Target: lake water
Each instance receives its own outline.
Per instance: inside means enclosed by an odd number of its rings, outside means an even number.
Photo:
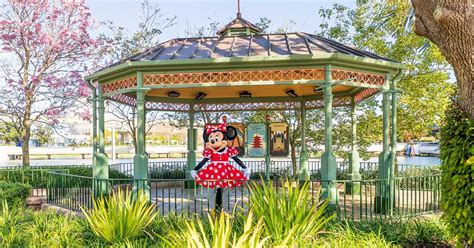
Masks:
[[[83,159],[76,159],[72,158],[70,159],[62,159],[40,160],[31,160],[30,162],[31,166],[49,166],[72,165],[91,165],[91,158]],[[438,157],[412,157],[398,156],[397,160],[399,164],[414,165],[424,166],[433,165],[439,165],[442,163]],[[6,161],[0,162],[0,166],[17,166],[21,165],[21,161],[17,160],[13,161],[10,160]],[[181,158],[161,158],[159,159],[152,159],[149,161],[186,161]],[[109,163],[118,163],[133,162],[133,159],[118,159],[114,162],[110,161]],[[242,161],[262,161],[262,158],[243,158]],[[290,158],[272,158],[272,160],[277,161],[287,160]],[[377,162],[379,158],[374,157],[367,161],[372,162]]]

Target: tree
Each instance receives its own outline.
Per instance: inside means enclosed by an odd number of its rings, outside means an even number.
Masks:
[[[32,135],[36,140],[40,146],[44,146],[45,145],[50,144],[54,141],[53,138],[53,131],[50,126],[46,125],[42,126],[40,126],[33,130],[33,135]]]
[[[174,25],[176,20],[176,16],[170,17],[165,17],[160,8],[157,4],[151,4],[146,0],[141,3],[140,22],[135,30],[130,34],[122,27],[115,26],[112,22],[108,22],[109,30],[113,35],[103,34],[99,35],[102,39],[107,41],[106,48],[103,55],[106,57],[106,63],[112,63],[126,58],[137,53],[159,44],[159,38],[164,30]],[[126,127],[128,132],[132,138],[135,151],[137,147],[137,129],[135,121],[137,116],[136,108],[109,101],[108,110],[122,125]],[[146,113],[146,126],[145,135],[149,133],[152,128],[161,123],[159,113],[151,111]]]
[[[467,112],[471,119],[474,119],[474,76],[473,71],[474,65],[473,54],[474,38],[473,29],[474,23],[472,9],[472,1],[464,0],[412,0],[415,16],[416,16],[414,28],[415,33],[419,35],[427,38],[437,45],[443,55],[452,66],[457,80],[457,96],[459,104],[463,110]]]
[[[440,126],[444,116],[444,112],[450,103],[449,99],[454,90],[453,86],[448,80],[450,67],[436,46],[432,45],[427,39],[418,36],[408,27],[407,18],[410,14],[410,4],[404,0],[382,1],[369,0],[358,2],[355,9],[351,9],[335,4],[332,9],[322,9],[320,13],[325,20],[320,26],[320,34],[327,35],[331,38],[365,49],[400,62],[405,65],[405,69],[398,82],[398,87],[403,92],[398,96],[397,119],[397,136],[401,139],[408,137],[420,138],[429,134],[433,125]],[[379,99],[368,101],[360,107],[371,111],[363,111],[359,117],[359,125],[368,126],[360,121],[374,120],[373,117],[382,118],[375,111],[380,105]],[[377,114],[369,119],[365,115],[369,113]],[[331,25],[327,23],[335,17]]]
[[[149,48],[159,44],[161,33],[176,24],[176,16],[168,17],[166,18],[158,4],[151,4],[148,0],[144,0],[141,4],[141,8],[139,17],[140,21],[136,29],[131,32],[120,26],[116,26],[113,22],[109,21],[106,23],[109,29],[107,33],[103,33],[99,35],[101,39],[107,41],[105,46],[103,55],[106,59],[106,65],[129,57],[137,53],[142,52]]]
[[[12,123],[0,123],[0,140],[3,140],[5,143],[18,142],[21,138],[20,134],[17,131]]]
[[[137,147],[137,128],[136,123],[137,115],[137,111],[135,107],[133,107],[110,101],[108,103],[108,110],[116,119],[121,125],[127,129],[127,133],[132,137],[134,150],[136,151]],[[158,112],[151,111],[147,111],[145,117],[145,136],[147,136],[153,128],[162,122]]]
[[[415,20],[414,31],[419,35],[429,39],[438,46],[441,52],[454,69],[457,81],[457,96],[447,113],[447,117],[441,131],[441,152],[440,157],[442,161],[441,194],[441,204],[443,211],[443,217],[448,224],[448,228],[459,240],[459,246],[472,247],[474,243],[474,219],[472,214],[473,206],[473,193],[474,183],[472,179],[474,175],[474,131],[474,95],[473,70],[474,66],[473,55],[473,24],[472,1],[464,0],[427,0],[423,1],[411,0],[414,8]]]
[[[0,15],[0,47],[8,59],[2,62],[3,75],[6,85],[0,89],[0,113],[3,117],[0,121],[10,123],[17,132],[21,134],[23,166],[29,166],[29,142],[32,124],[37,123],[53,125],[57,122],[57,118],[68,109],[72,109],[80,98],[88,95],[88,89],[80,74],[88,69],[87,65],[98,46],[98,40],[92,38],[89,32],[93,28],[94,23],[88,8],[83,1],[18,1],[10,0],[1,6]]]

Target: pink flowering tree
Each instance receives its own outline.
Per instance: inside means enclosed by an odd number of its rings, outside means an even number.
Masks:
[[[78,102],[83,102],[89,91],[86,83],[82,78],[84,73],[91,64],[91,60],[97,53],[99,42],[91,37],[90,30],[94,28],[95,23],[88,8],[82,0],[9,0],[0,7],[0,60],[2,71],[0,71],[0,121],[14,129],[21,136],[23,166],[29,166],[29,142],[32,124],[45,124],[53,126],[58,122],[58,118],[66,112],[76,114],[84,118],[88,118],[88,112],[83,112],[78,106]]]

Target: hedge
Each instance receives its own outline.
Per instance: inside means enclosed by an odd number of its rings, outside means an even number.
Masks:
[[[30,185],[21,183],[0,182],[0,203],[4,201],[6,201],[7,202],[9,206],[17,204],[24,205],[26,202],[26,200],[30,193],[31,187]],[[3,204],[0,204],[0,209],[2,205]]]
[[[446,122],[441,131],[441,151],[440,155],[442,162],[442,181],[442,196],[441,198],[442,208],[444,212],[443,216],[447,222],[449,230],[458,238],[459,242],[467,246],[472,246],[474,243],[474,120],[470,120],[467,114],[462,111],[455,102],[446,113]]]

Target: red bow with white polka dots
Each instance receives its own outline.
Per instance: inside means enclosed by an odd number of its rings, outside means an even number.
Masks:
[[[225,115],[223,118],[223,123],[219,124],[207,124],[205,125],[206,133],[209,134],[214,131],[220,131],[225,133],[226,131],[226,122],[227,118]]]

